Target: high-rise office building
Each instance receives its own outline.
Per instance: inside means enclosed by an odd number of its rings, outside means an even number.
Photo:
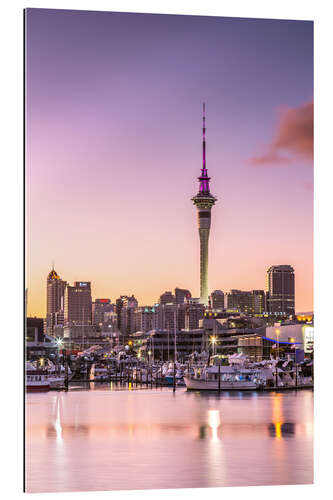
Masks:
[[[185,323],[185,314],[180,315],[183,316],[183,320],[180,316],[178,310],[180,306],[179,306],[174,303],[167,302],[169,303],[160,303],[157,309],[158,315],[158,328],[163,330],[167,330],[174,331],[175,327],[179,331],[179,321],[184,328]]]
[[[52,268],[47,277],[47,300],[45,328],[45,332],[52,335],[57,327],[63,327],[64,323],[64,296],[66,285],[66,281],[61,280],[59,276],[56,271]]]
[[[190,291],[186,289],[181,289],[177,287],[175,289],[175,298],[176,304],[182,304],[190,299],[192,296]]]
[[[253,290],[252,293],[252,309],[254,314],[262,314],[266,309],[266,299],[264,290]]]
[[[199,321],[204,318],[204,306],[201,304],[194,304],[190,305],[190,304],[185,306],[186,310],[185,311],[185,329],[188,330],[194,330],[199,328]]]
[[[162,305],[171,304],[175,304],[176,302],[176,298],[172,293],[171,291],[166,291],[160,296],[159,303]]]
[[[65,324],[66,327],[71,326],[86,325],[84,326],[92,325],[92,307],[91,284],[90,282],[80,281],[82,282],[74,282],[74,286],[67,285],[65,291],[65,310],[64,308]]]
[[[154,306],[144,306],[135,308],[134,315],[135,332],[141,331],[146,333],[147,332],[158,328],[158,312],[157,314],[158,307]]]
[[[248,313],[252,312],[252,297],[250,291],[245,291],[234,289],[229,293],[227,295],[227,305],[228,309],[235,309],[241,312]]]
[[[216,290],[211,293],[211,305],[212,309],[224,309],[224,292],[220,290]]]
[[[235,290],[231,290],[231,292],[227,294],[227,305],[228,309],[235,309],[241,312],[248,314],[262,314],[265,309],[265,294],[264,290],[255,290],[249,291]]]
[[[119,330],[122,332],[123,336],[128,335],[135,332],[135,311],[138,306],[138,302],[134,295],[130,296],[120,296],[121,303],[122,304],[118,303],[119,309]]]
[[[95,300],[92,304],[92,312],[93,324],[100,327],[103,327],[104,323],[106,322],[105,313],[109,313],[114,311],[114,305],[112,304],[110,299],[106,298],[101,298],[103,299],[95,299]]]
[[[206,165],[206,134],[205,111],[205,103],[203,106],[203,152],[201,174],[199,178],[199,191],[192,199],[197,209],[198,224],[200,243],[200,302],[207,306],[208,304],[208,245],[211,222],[211,210],[217,199],[210,193],[209,180]]]
[[[269,268],[267,272],[266,279],[267,301],[267,308],[270,313],[282,313],[288,315],[295,315],[295,276],[293,267],[289,265],[274,265]]]
[[[184,329],[191,330],[199,327],[199,320],[204,317],[204,306],[201,304],[192,303],[174,304],[169,303],[167,304],[159,304],[157,307],[157,327],[162,330],[174,331],[175,327],[179,331]]]
[[[116,304],[115,309],[116,307],[117,321],[117,327],[119,331],[121,328],[121,311],[123,307],[123,303],[124,301],[127,297],[126,295],[122,295],[117,299],[116,300]]]

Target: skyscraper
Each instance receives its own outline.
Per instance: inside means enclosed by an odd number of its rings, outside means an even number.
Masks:
[[[177,304],[182,304],[186,301],[192,297],[190,291],[186,289],[181,289],[177,287],[175,289],[175,299]]]
[[[65,291],[65,326],[92,325],[92,307],[91,286],[91,282],[74,282],[74,286],[67,285]]]
[[[92,304],[92,316],[93,324],[102,327],[104,324],[106,320],[105,319],[105,313],[113,312],[114,308],[114,306],[109,298],[103,298],[101,299],[95,299],[95,300]]]
[[[268,269],[266,278],[267,300],[268,311],[272,313],[282,313],[292,315],[295,313],[295,280],[294,269],[289,265],[274,265]]]
[[[120,313],[120,330],[123,335],[123,341],[125,335],[129,335],[135,332],[135,311],[138,306],[138,302],[136,298],[132,295],[133,296],[122,296],[122,307]]]
[[[171,304],[175,304],[176,302],[176,298],[172,293],[171,291],[166,291],[160,296],[159,303],[162,305]]]
[[[59,326],[63,326],[64,322],[64,294],[66,286],[66,281],[61,280],[59,276],[52,266],[52,269],[49,273],[47,277],[47,303],[46,326],[45,331],[49,334],[53,334],[56,327]]]
[[[228,309],[235,309],[241,312],[248,313],[252,312],[252,296],[250,291],[245,291],[234,289],[232,289],[230,293],[227,294],[227,305]]]
[[[211,297],[211,303],[212,309],[224,309],[224,292],[220,290],[216,290],[212,292]]]
[[[236,309],[240,312],[251,314],[262,314],[265,309],[265,294],[264,290],[259,290],[245,291],[232,289],[230,293],[227,294],[227,305],[228,309]]]
[[[203,134],[203,152],[201,174],[199,178],[199,191],[192,199],[193,203],[196,205],[198,218],[198,224],[200,243],[200,302],[205,305],[208,305],[208,245],[211,221],[211,209],[217,200],[210,192],[209,181],[206,165],[206,142],[205,103],[203,105],[203,126],[202,130]]]
[[[261,314],[265,311],[266,305],[266,298],[264,290],[253,290],[252,293],[252,301],[253,313],[256,314]]]

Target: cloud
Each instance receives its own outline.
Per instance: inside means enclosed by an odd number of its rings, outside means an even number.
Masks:
[[[250,158],[249,163],[255,166],[261,166],[277,164],[285,164],[290,163],[298,158],[311,162],[313,161],[313,100],[301,106],[293,108],[286,108],[281,111],[274,139],[272,143],[268,146],[263,154]]]

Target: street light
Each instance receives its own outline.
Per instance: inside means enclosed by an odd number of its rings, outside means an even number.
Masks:
[[[213,349],[213,355],[215,355],[215,346],[217,342],[217,337],[213,335],[213,336],[210,337],[210,341],[212,345]]]
[[[61,338],[57,338],[56,341],[58,356],[57,362],[58,361],[59,363],[60,351],[63,345],[63,340]]]

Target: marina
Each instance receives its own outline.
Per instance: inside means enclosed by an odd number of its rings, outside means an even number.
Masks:
[[[61,363],[58,358],[56,364],[49,360],[38,360],[26,362],[26,390],[56,390],[68,390],[69,383],[86,382],[102,383],[109,382],[120,382],[135,385],[158,386],[172,386],[174,391],[178,387],[185,387],[189,390],[215,390],[219,392],[225,390],[248,390],[297,389],[313,387],[313,361],[309,358],[300,363],[288,356],[284,359],[272,358],[258,362],[253,362],[247,356],[240,354],[222,358],[217,355],[211,356],[202,353],[198,356],[192,356],[185,362],[171,361],[167,362],[138,360],[136,356],[129,355],[120,350],[116,356],[114,352],[105,355],[103,348],[96,346],[76,356],[63,356]]]

